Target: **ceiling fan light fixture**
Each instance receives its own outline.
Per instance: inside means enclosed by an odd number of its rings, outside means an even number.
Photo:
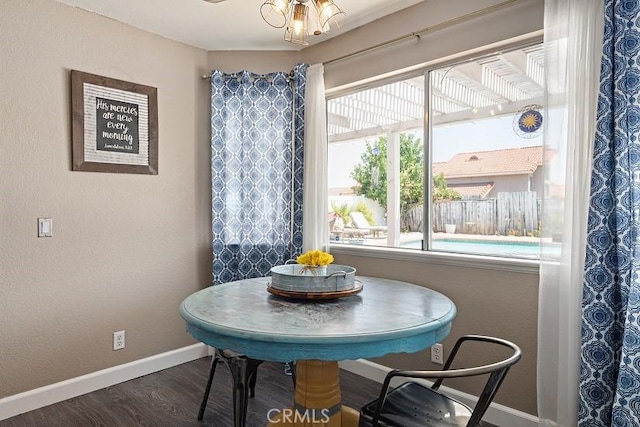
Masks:
[[[285,40],[292,43],[304,45],[308,45],[308,15],[309,7],[300,3],[296,3],[293,8],[289,22],[285,32]]]
[[[266,0],[262,5],[260,10],[263,20],[273,27],[278,28],[283,28],[287,23],[287,19],[289,15],[292,0]]]
[[[317,12],[320,26],[323,32],[327,32],[331,29],[339,28],[341,25],[343,20],[346,15],[345,12],[336,5],[333,0],[313,0],[313,3]]]

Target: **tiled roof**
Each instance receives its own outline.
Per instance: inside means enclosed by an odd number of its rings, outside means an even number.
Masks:
[[[529,174],[534,172],[538,167],[542,165],[543,151],[542,146],[527,147],[497,150],[459,153],[446,162],[434,163],[432,169],[434,176],[443,173],[446,178],[505,175]]]
[[[461,195],[465,199],[483,198],[490,192],[493,187],[492,181],[487,183],[481,183],[471,184],[457,185],[453,184],[446,187],[455,191]]]

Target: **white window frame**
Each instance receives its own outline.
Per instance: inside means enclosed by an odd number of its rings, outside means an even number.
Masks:
[[[539,274],[540,260],[536,259],[478,255],[449,252],[436,252],[431,249],[423,249],[419,250],[390,247],[341,244],[330,243],[330,251],[335,254],[351,255],[372,258],[377,258],[461,267],[514,272],[518,273]],[[488,46],[471,54],[463,54],[444,60],[438,60],[413,68],[409,71],[400,70],[389,77],[389,72],[379,78],[369,78],[365,83],[348,85],[326,90],[326,101],[348,95],[352,93],[420,76],[424,77],[426,82],[428,73],[437,69],[461,64],[497,54],[502,51],[508,51],[541,43],[543,39],[539,34],[532,37],[515,41],[507,41],[498,45]],[[425,220],[424,235],[424,240],[427,244],[427,248],[431,248],[431,205],[432,189],[430,184],[432,179],[431,148],[431,129],[429,125],[429,117],[430,85],[426,83],[425,88],[424,120],[423,129],[425,152],[425,191],[424,216]]]

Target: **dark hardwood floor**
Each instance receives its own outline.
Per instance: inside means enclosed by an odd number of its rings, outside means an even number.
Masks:
[[[203,358],[52,405],[11,418],[0,422],[0,427],[51,427],[55,426],[68,427],[103,426],[107,427],[152,426],[169,427],[192,426],[232,427],[232,407],[231,378],[228,370],[223,364],[217,368],[206,412],[202,423],[196,419],[209,371],[210,358]],[[249,400],[247,423],[248,427],[264,427],[267,423],[267,414],[270,409],[287,407],[292,404],[293,388],[291,377],[283,374],[283,363],[263,363],[258,370],[256,397]],[[343,403],[354,408],[359,408],[376,397],[379,391],[380,384],[342,370],[341,380]]]

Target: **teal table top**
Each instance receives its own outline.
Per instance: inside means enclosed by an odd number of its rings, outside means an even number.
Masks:
[[[271,361],[283,361],[313,359],[333,361],[382,356],[388,353],[416,352],[444,339],[449,333],[456,311],[455,305],[449,298],[428,288],[394,280],[357,276],[364,290],[356,295],[333,300],[295,301],[274,296],[267,292],[268,277],[243,280],[210,287],[190,295],[181,304],[180,313],[187,324],[187,330],[195,339],[220,349],[229,349],[256,359]]]

